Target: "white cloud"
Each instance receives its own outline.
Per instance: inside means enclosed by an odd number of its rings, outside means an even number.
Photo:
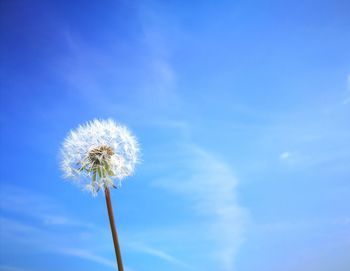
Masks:
[[[191,266],[184,262],[165,252],[161,250],[139,243],[128,243],[125,245],[135,251],[143,253],[154,256],[172,264],[176,265],[183,268],[190,269],[191,269]]]
[[[198,219],[197,223],[192,230],[194,236],[200,236],[197,251],[201,251],[204,263],[212,262],[217,266],[221,266],[216,270],[226,270],[230,271],[234,270],[235,257],[238,249],[244,239],[245,228],[248,221],[248,215],[246,210],[240,206],[236,198],[236,192],[237,180],[230,166],[202,148],[192,145],[187,148],[185,157],[179,158],[182,162],[179,174],[173,174],[177,177],[170,177],[155,181],[154,185],[170,190],[171,192],[183,195],[191,204],[189,207],[194,211]],[[203,247],[211,247],[206,253],[203,253]]]
[[[111,270],[116,268],[116,262],[100,255],[104,253],[105,249],[98,249],[102,238],[102,243],[106,244],[106,242],[103,235],[96,231],[95,236],[99,235],[100,239],[91,240],[87,243],[82,242],[81,238],[79,236],[81,231],[68,232],[59,232],[35,225],[15,219],[11,219],[0,216],[0,235],[2,242],[18,243],[17,250],[25,249],[22,251],[27,251],[26,247],[30,247],[31,251],[48,253],[60,255],[65,255],[79,259],[88,261],[111,268]],[[0,266],[0,271],[17,271],[28,270],[26,269],[21,269],[10,265],[8,266]],[[73,242],[77,247],[72,247]],[[124,270],[131,270],[129,267]],[[107,243],[110,244],[111,240]],[[18,251],[20,253],[24,252]]]
[[[118,46],[102,50],[92,47],[78,36],[69,31],[64,31],[68,53],[60,58],[59,63],[55,63],[57,73],[67,85],[67,89],[80,100],[84,102],[92,109],[97,109],[101,112],[105,112],[111,115],[125,116],[129,118],[159,115],[154,112],[162,111],[168,111],[169,107],[176,108],[179,102],[179,98],[175,90],[176,80],[176,74],[169,60],[171,55],[168,44],[162,33],[162,23],[155,13],[140,6],[140,12],[133,14],[140,23],[140,29],[142,33],[138,44],[126,42],[122,45],[120,39],[115,41]]]
[[[6,243],[17,244],[17,251],[21,254],[21,250],[26,251],[25,248],[30,247],[31,251],[47,252],[57,254],[62,252],[62,247],[69,246],[72,241],[82,247],[94,247],[82,237],[89,230],[102,231],[92,224],[74,219],[72,219],[63,212],[63,208],[52,199],[39,193],[28,190],[21,187],[1,185],[0,194],[1,199],[0,204],[0,235],[2,242]],[[88,255],[87,251],[83,254],[73,254],[74,250],[65,250],[67,255],[69,251],[72,256],[81,258]],[[107,260],[103,261],[101,257],[95,256],[90,259],[98,263],[106,263]],[[57,226],[66,230],[57,232]]]
[[[286,160],[290,158],[291,157],[291,153],[289,152],[284,152],[280,154],[280,159],[282,160]]]
[[[33,218],[45,225],[60,226],[73,226],[85,228],[93,228],[94,224],[84,221],[80,221],[67,216],[62,207],[55,201],[53,199],[38,193],[19,187],[7,185],[2,185],[0,191],[0,210],[24,216]]]
[[[59,253],[79,258],[93,262],[115,269],[116,267],[116,262],[105,258],[98,255],[97,254],[85,249],[75,248],[66,248],[62,249],[62,248],[58,250],[58,254]]]
[[[2,186],[0,190],[1,201],[0,202],[0,235],[2,242],[17,243],[19,250],[29,247],[34,251],[65,255],[92,262],[115,269],[116,265],[115,261],[102,256],[105,252],[111,248],[112,242],[108,227],[104,228],[76,219],[71,219],[69,215],[63,215],[62,212],[63,207],[58,204],[51,198],[42,195],[42,194],[30,191],[23,188],[12,186]],[[174,265],[188,268],[189,266],[168,253],[143,243],[130,243],[126,238],[124,246],[141,253],[151,255]],[[4,266],[0,271],[18,271],[12,266]],[[62,227],[70,227],[63,231],[57,231],[57,226]],[[99,236],[99,239],[91,238],[91,236]],[[125,270],[133,270],[126,266]],[[74,242],[75,247],[71,247]],[[56,227],[47,227],[48,225]]]
[[[309,158],[304,154],[300,153],[300,151],[286,151],[281,153],[280,152],[279,158],[282,163],[291,167],[301,166],[304,165],[304,166],[310,163]]]

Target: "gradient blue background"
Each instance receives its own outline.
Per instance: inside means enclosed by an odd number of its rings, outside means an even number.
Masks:
[[[350,271],[350,4],[347,0],[311,1],[39,1],[1,0],[1,68],[1,108],[0,271],[116,270],[112,243],[103,194],[93,198],[72,184],[63,180],[59,168],[59,148],[69,130],[93,118],[112,118],[130,127],[138,138],[142,148],[142,161],[133,177],[124,181],[122,189],[111,191],[126,271],[190,270],[245,271]]]

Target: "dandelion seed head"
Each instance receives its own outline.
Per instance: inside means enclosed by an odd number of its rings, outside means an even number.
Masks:
[[[70,132],[64,141],[61,150],[61,167],[66,178],[71,179],[84,184],[86,190],[90,190],[94,196],[101,187],[110,186],[116,187],[114,181],[118,182],[117,186],[120,186],[120,182],[126,177],[133,174],[135,167],[139,160],[139,146],[136,139],[126,127],[118,124],[109,118],[108,120],[94,120],[78,127]]]

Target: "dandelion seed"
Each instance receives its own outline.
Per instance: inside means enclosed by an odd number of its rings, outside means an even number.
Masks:
[[[85,124],[70,132],[64,142],[61,150],[62,156],[61,166],[64,173],[65,177],[75,180],[82,184],[95,196],[98,189],[105,186],[119,187],[123,179],[128,176],[133,174],[135,166],[138,161],[139,153],[139,147],[136,139],[126,127],[117,124],[112,120],[94,120]],[[117,180],[117,186],[113,183]]]

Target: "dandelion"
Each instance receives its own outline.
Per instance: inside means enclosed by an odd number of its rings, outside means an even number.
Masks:
[[[124,178],[133,174],[135,166],[138,162],[139,152],[139,147],[136,139],[126,127],[116,124],[112,119],[107,120],[94,120],[85,124],[70,132],[63,144],[61,151],[62,156],[61,167],[66,178],[74,180],[80,184],[94,196],[96,196],[100,189],[104,189],[107,207],[119,271],[123,271],[122,261],[113,214],[112,206],[110,198],[110,187],[117,188],[121,186],[121,183]]]

